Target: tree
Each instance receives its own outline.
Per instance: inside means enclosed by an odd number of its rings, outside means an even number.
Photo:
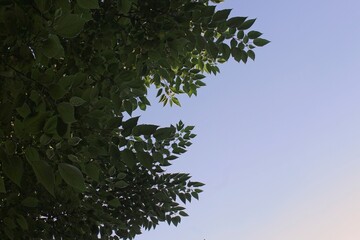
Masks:
[[[218,63],[226,62],[231,56],[238,62],[256,58],[252,48],[268,44],[267,40],[260,38],[261,32],[248,30],[256,20],[243,17],[229,17],[231,9],[217,10],[215,5],[207,0],[117,0],[1,0],[0,5],[0,40],[1,44],[0,85],[0,239],[106,239],[131,239],[141,232],[141,228],[150,229],[164,221],[177,225],[186,213],[178,201],[189,202],[201,192],[202,183],[191,181],[189,173],[166,173],[165,168],[191,145],[193,126],[185,126],[182,122],[166,127],[138,123],[139,117],[133,117],[132,113],[138,108],[145,111],[150,104],[147,98],[147,90],[151,85],[157,88],[160,102],[179,105],[177,94],[196,95],[199,87],[204,86],[205,73],[214,74],[219,72]]]

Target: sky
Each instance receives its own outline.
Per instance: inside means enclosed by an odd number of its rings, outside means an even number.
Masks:
[[[142,113],[141,121],[165,126],[176,123],[181,119],[185,124],[197,126],[194,130],[197,136],[187,153],[181,156],[168,171],[173,172],[189,172],[195,180],[207,183],[199,200],[186,205],[189,217],[183,218],[181,224],[177,227],[163,223],[154,230],[144,232],[135,240],[217,240],[221,239],[254,240],[360,240],[360,83],[359,79],[360,63],[360,2],[356,0],[287,1],[283,0],[226,0],[218,8],[233,8],[232,16],[247,16],[258,19],[252,28],[264,33],[263,37],[272,41],[264,48],[256,49],[256,60],[245,65],[233,61],[220,65],[221,74],[206,78],[207,86],[200,89],[197,98],[181,97],[182,107],[164,107],[155,100],[147,111]]]

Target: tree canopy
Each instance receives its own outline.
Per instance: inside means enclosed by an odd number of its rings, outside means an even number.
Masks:
[[[261,33],[250,29],[256,20],[245,17],[229,17],[231,9],[216,10],[216,1],[199,0],[27,0],[1,0],[0,5],[0,230],[0,239],[133,239],[143,229],[150,229],[164,221],[177,225],[186,214],[182,204],[198,198],[203,183],[191,181],[191,175],[184,173],[169,173],[164,170],[191,145],[193,126],[186,126],[182,122],[166,127],[138,123],[139,117],[131,114],[137,109],[145,110],[151,104],[147,98],[148,87],[153,86],[158,89],[157,96],[163,104],[180,105],[177,94],[196,95],[198,88],[204,86],[205,74],[215,74],[219,72],[218,63],[227,62],[231,56],[237,61],[246,63],[248,59],[255,59],[254,48],[266,45],[268,41],[262,38]]]

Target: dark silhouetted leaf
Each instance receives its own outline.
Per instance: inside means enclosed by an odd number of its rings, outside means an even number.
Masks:
[[[83,192],[86,190],[84,177],[83,176],[81,172],[76,166],[65,163],[60,163],[58,166],[59,172],[64,181],[69,185],[74,188],[81,192]]]

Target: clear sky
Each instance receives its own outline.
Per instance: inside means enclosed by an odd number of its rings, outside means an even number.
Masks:
[[[253,28],[264,33],[264,37],[272,41],[267,47],[257,49],[256,61],[245,65],[231,62],[220,66],[221,74],[206,80],[207,86],[200,89],[198,97],[189,99],[182,97],[182,107],[163,107],[154,101],[153,106],[142,115],[141,121],[165,126],[182,120],[187,124],[196,126],[195,131],[198,135],[188,152],[175,162],[169,171],[190,172],[194,179],[207,183],[199,200],[187,205],[189,217],[183,219],[178,228],[164,223],[157,228],[138,236],[135,240],[217,240],[221,239],[252,240],[360,240],[360,35],[360,0],[305,0],[299,1],[277,0],[226,0],[219,7],[233,9],[232,16],[247,16],[258,19]]]

